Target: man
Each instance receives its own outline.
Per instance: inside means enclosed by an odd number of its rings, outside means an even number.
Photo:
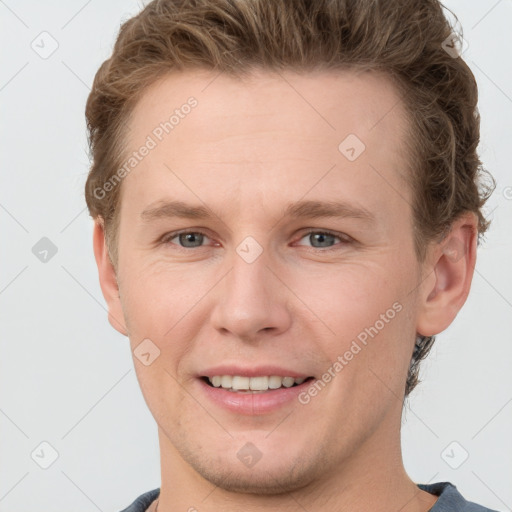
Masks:
[[[479,511],[490,510],[465,501],[452,483],[416,484],[407,476],[401,458],[400,427],[403,401],[417,383],[418,362],[427,354],[435,335],[449,326],[469,295],[479,236],[489,227],[480,210],[488,196],[479,189],[477,90],[473,75],[460,56],[452,54],[456,42],[437,0],[337,1],[200,0],[193,2],[156,0],[122,27],[111,58],[99,69],[86,107],[93,163],[86,187],[87,204],[94,221],[94,250],[111,325],[129,337],[141,390],[158,426],[161,457],[161,487],[139,497],[125,512],[224,511]]]

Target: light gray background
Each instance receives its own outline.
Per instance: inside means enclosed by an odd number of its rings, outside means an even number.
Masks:
[[[84,206],[83,187],[88,169],[84,106],[96,69],[109,54],[120,23],[140,10],[140,4],[134,0],[45,1],[0,1],[2,63],[0,68],[1,152],[0,220],[2,231],[2,271],[0,277],[1,350],[0,372],[0,512],[70,512],[119,511],[144,491],[160,486],[157,428],[144,402],[136,380],[128,341],[109,326],[92,251],[92,222]],[[511,1],[451,0],[446,3],[459,17],[469,46],[464,55],[479,81],[482,122],[481,157],[499,184],[486,210],[494,222],[479,253],[470,297],[453,324],[440,337],[422,372],[423,383],[414,393],[404,414],[403,443],[406,466],[415,482],[452,481],[467,498],[502,511],[512,508],[512,240],[512,181],[510,150],[512,136]],[[44,264],[31,251],[42,237],[48,237],[59,251]],[[60,455],[47,470],[36,463],[48,462],[52,450],[39,444],[46,440]],[[52,38],[59,44],[55,52],[44,60],[30,45],[37,45],[40,53],[51,50]],[[449,467],[462,461],[466,451],[470,455],[457,470]]]

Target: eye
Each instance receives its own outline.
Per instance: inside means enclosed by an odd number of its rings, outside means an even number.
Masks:
[[[189,231],[181,232],[170,233],[163,238],[162,241],[163,244],[170,244],[177,245],[184,248],[197,248],[202,246],[204,241],[210,239],[207,235],[201,232]],[[172,241],[177,240],[177,243]]]
[[[199,248],[205,246],[204,241],[212,241],[205,233],[198,231],[182,231],[169,233],[161,239],[161,243],[165,245],[174,245],[186,249]],[[311,244],[310,246],[316,249],[336,249],[335,245],[341,245],[336,243],[337,239],[343,245],[348,243],[352,240],[348,235],[340,234],[328,231],[317,231],[311,230],[302,236],[299,241],[306,240]],[[298,243],[298,245],[306,245],[308,244]]]
[[[336,240],[338,240],[344,244],[349,243],[350,240],[348,236],[327,231],[309,231],[299,240],[308,240],[313,248],[325,248],[329,249],[336,245]],[[303,243],[298,245],[304,245]]]

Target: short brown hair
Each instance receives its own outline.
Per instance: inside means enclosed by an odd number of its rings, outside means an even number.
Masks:
[[[419,261],[423,261],[428,243],[445,235],[456,218],[465,211],[473,211],[478,217],[478,242],[489,225],[482,212],[482,207],[494,189],[496,182],[486,186],[481,180],[484,170],[477,154],[480,121],[477,107],[478,91],[474,75],[462,58],[446,51],[446,42],[452,35],[452,28],[445,17],[442,4],[437,0],[155,0],[122,25],[111,57],[104,62],[96,74],[86,109],[92,165],[85,187],[86,201],[91,217],[103,219],[107,246],[112,263],[117,266],[120,185],[100,198],[95,192],[111,179],[122,164],[124,127],[135,104],[149,86],[170,72],[194,69],[207,69],[240,77],[254,69],[273,70],[291,69],[299,71],[345,69],[350,68],[383,71],[393,80],[402,96],[411,126],[411,138],[405,142],[409,151],[411,171],[408,176],[413,194],[413,213],[415,252]],[[435,337],[418,336],[406,385],[406,397],[418,382],[418,364],[428,353]]]

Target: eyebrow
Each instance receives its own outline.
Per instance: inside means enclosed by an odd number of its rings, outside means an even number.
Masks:
[[[352,205],[347,203],[332,201],[301,200],[297,202],[288,204],[285,209],[283,217],[316,219],[317,218],[352,218],[362,220],[370,224],[374,223],[376,219],[375,215],[364,207]],[[162,201],[150,206],[143,211],[140,216],[145,223],[164,218],[183,218],[199,220],[207,219],[211,219],[216,216],[211,210],[204,206],[197,205],[191,205],[181,201],[175,200],[169,201]]]
[[[213,216],[210,210],[203,206],[195,206],[176,200],[174,201],[162,201],[145,209],[140,216],[144,222],[150,222],[157,219],[179,217],[179,218],[200,219],[205,219],[213,217]]]
[[[368,223],[374,223],[376,219],[375,215],[364,207],[336,201],[322,201],[304,200],[289,204],[286,209],[284,215],[285,217],[306,218],[353,218],[362,220]]]

